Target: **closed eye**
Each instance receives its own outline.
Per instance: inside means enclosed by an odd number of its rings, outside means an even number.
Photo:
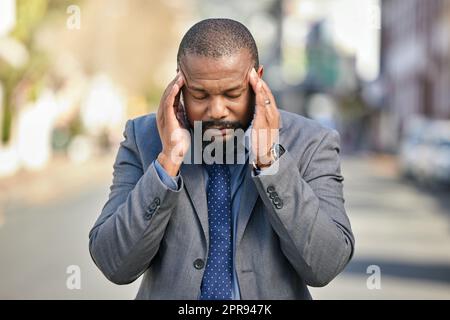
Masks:
[[[225,94],[226,97],[231,99],[235,99],[240,97],[241,96],[240,92],[239,94]]]
[[[232,90],[227,90],[227,92],[225,92],[225,97],[232,99],[236,99],[242,96],[243,90],[241,89],[230,89]]]
[[[199,100],[203,100],[207,98],[207,96],[205,95],[201,96],[193,96],[194,99]]]

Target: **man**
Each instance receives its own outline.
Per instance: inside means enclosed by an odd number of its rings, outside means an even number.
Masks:
[[[141,299],[311,299],[307,286],[324,286],[343,270],[353,254],[354,240],[349,221],[345,213],[339,158],[339,138],[337,133],[300,116],[279,110],[270,89],[262,79],[263,67],[259,65],[257,49],[253,38],[245,26],[230,19],[208,19],[195,24],[186,34],[180,44],[178,55],[178,74],[165,90],[157,113],[128,121],[114,167],[114,177],[109,198],[90,233],[90,250],[93,260],[108,279],[117,284],[129,284],[144,274],[137,297]],[[199,123],[203,139],[197,141]],[[246,135],[233,134],[240,130]],[[221,148],[230,147],[222,153]]]

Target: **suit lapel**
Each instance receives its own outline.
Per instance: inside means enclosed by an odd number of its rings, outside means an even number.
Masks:
[[[244,188],[241,197],[238,219],[237,231],[236,238],[236,246],[240,243],[254,207],[259,196],[259,194],[251,175],[253,169],[251,164],[247,165],[244,183]],[[279,139],[281,144],[283,141],[283,137],[282,139],[284,133],[283,128],[283,110],[280,113],[280,120]]]
[[[204,233],[207,246],[209,246],[209,237],[208,214],[206,192],[206,187],[203,172],[202,166],[197,164],[187,164],[183,163],[181,167],[181,173],[186,190],[193,204],[196,213],[202,227]]]
[[[246,172],[243,184],[243,190],[241,196],[239,212],[238,219],[236,239],[236,245],[239,244],[244,232],[258,197],[258,192],[254,183],[251,176],[251,165],[247,165]]]
[[[207,245],[209,245],[209,235],[208,214],[206,192],[205,193],[206,187],[201,165],[189,164],[183,164],[181,168],[181,173],[186,190],[193,204],[194,208],[203,230]],[[255,185],[251,177],[251,167],[248,165],[243,183],[243,189],[241,197],[238,219],[236,239],[238,244],[242,237],[252,212],[255,204],[258,197],[258,193]]]

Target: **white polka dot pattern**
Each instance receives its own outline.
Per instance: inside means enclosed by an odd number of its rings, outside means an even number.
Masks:
[[[200,300],[222,300],[231,299],[232,285],[232,252],[231,229],[231,192],[230,173],[226,164],[214,164],[205,166],[209,176],[207,191],[207,197],[210,245],[207,263],[202,283]]]

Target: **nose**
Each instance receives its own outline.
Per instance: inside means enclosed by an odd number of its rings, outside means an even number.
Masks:
[[[221,120],[225,119],[228,115],[228,109],[226,106],[225,101],[223,101],[220,97],[216,97],[212,99],[208,108],[208,115],[210,119],[217,120]]]

